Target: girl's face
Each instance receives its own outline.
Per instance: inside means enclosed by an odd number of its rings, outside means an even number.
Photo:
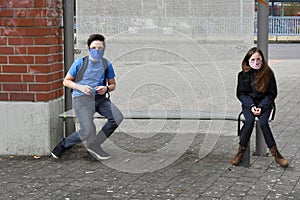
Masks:
[[[257,52],[255,52],[249,59],[249,66],[254,69],[258,69],[257,70],[261,68],[263,60],[262,62],[262,56]]]

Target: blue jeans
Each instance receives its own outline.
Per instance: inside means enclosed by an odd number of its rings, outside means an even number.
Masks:
[[[87,139],[87,144],[97,145],[101,145],[115,130],[123,120],[123,116],[120,110],[107,98],[103,95],[84,95],[82,96],[73,98],[73,103],[76,115],[80,126],[80,130],[78,132],[76,131],[69,136],[61,140],[61,144],[67,149]],[[107,121],[96,136],[96,128],[93,120],[94,120],[93,116],[96,111],[101,115],[105,117]]]
[[[243,107],[242,108],[243,114],[245,118],[245,122],[241,130],[240,145],[244,147],[247,147],[253,130],[256,116],[252,113],[250,109]],[[276,145],[274,138],[269,125],[268,120],[272,110],[272,109],[271,105],[268,109],[262,111],[261,115],[257,116],[258,117],[261,129],[264,136],[265,141],[268,147],[269,148],[270,148]]]

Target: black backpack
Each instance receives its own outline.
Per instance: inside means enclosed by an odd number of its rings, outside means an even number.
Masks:
[[[89,56],[85,56],[83,59],[83,63],[76,76],[74,82],[76,83],[80,81],[82,79],[83,75],[85,72],[87,68],[89,59]],[[103,86],[106,86],[107,84],[106,80],[107,82],[108,70],[108,61],[104,58],[102,58],[102,62],[104,67],[104,73],[105,71],[104,77]],[[71,89],[71,93],[73,90],[74,89]]]

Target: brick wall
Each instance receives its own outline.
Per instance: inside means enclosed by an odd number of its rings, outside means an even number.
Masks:
[[[63,96],[63,87],[62,83],[63,75],[63,49],[62,8],[62,0],[28,0],[24,1],[16,0],[1,0],[0,3],[0,100],[9,101],[49,101]]]

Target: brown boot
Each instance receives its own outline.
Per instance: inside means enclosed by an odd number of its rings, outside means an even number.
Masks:
[[[238,165],[241,161],[245,153],[247,148],[240,146],[239,146],[237,154],[230,160],[230,163],[233,165]]]
[[[284,168],[288,166],[288,161],[285,159],[284,158],[279,152],[276,146],[274,146],[270,148],[270,151],[275,160],[280,166]]]

